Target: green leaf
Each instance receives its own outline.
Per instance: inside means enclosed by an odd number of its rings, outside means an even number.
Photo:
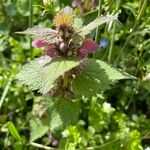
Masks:
[[[136,8],[133,7],[133,4],[127,4],[129,3],[122,5],[123,9],[124,7],[125,9],[130,11],[134,16],[135,18],[137,16],[137,12]]]
[[[104,16],[96,19],[92,22],[90,23],[86,26],[84,26],[80,31],[79,29],[79,34],[82,36],[84,36],[90,33],[91,33],[91,31],[95,29],[97,27],[105,23],[107,23],[113,21],[117,19],[116,16],[106,15],[108,16]]]
[[[113,21],[115,22],[110,22],[108,25],[108,32],[111,33],[111,31],[113,28],[113,23],[115,25],[116,31],[117,32],[118,32],[122,29],[126,30],[125,26],[118,20]]]
[[[49,92],[51,88],[55,86],[55,81],[66,72],[79,65],[80,61],[76,60],[68,60],[60,58],[51,61],[50,57],[46,56],[40,58],[38,58],[23,66],[22,70],[20,72],[17,76],[17,79],[23,84],[27,85],[33,90],[38,90],[42,93],[45,94]]]
[[[78,43],[80,46],[83,42],[84,38],[84,36],[80,35],[78,31],[82,28],[83,24],[83,22],[80,18],[76,18],[74,22],[74,26],[73,24],[75,31],[75,32],[72,37],[72,40],[74,44],[75,42],[78,46]]]
[[[124,79],[134,78],[134,77],[124,72],[113,68],[104,62],[100,60],[90,59],[88,59],[83,62],[85,64],[85,68],[81,70],[80,74],[76,76],[73,82],[73,92],[77,95],[81,96],[90,97],[95,94],[100,92],[100,90],[102,90],[106,89],[111,85],[117,82],[117,80]]]
[[[74,29],[77,31],[81,29],[83,25],[83,23],[82,19],[78,18],[76,18],[74,22]]]
[[[11,28],[11,24],[8,24],[10,23],[6,20],[4,20],[0,22],[0,34],[1,32],[0,37],[4,34],[5,34],[9,33]]]
[[[43,80],[40,74],[40,70],[42,70],[42,67],[51,61],[50,57],[42,57],[35,59],[23,66],[21,70],[17,76],[16,76],[20,83],[21,82],[23,84],[28,85],[32,90],[36,90],[41,88]]]
[[[45,28],[42,26],[35,26],[31,28],[29,28],[25,31],[21,32],[17,32],[15,33],[22,34],[26,34],[34,36],[36,38],[40,39],[49,43],[54,43],[58,41],[57,35],[57,31],[50,28]]]
[[[46,119],[48,123],[49,121],[50,129],[51,131],[55,130],[60,129],[67,126],[71,124],[74,124],[77,120],[77,119],[79,112],[79,106],[77,102],[70,101],[63,99],[59,99],[61,100],[56,100],[53,105],[48,108],[47,109],[47,115]]]
[[[39,138],[46,134],[48,132],[49,128],[49,127],[42,122],[39,118],[32,118],[34,119],[30,120],[30,132],[31,130],[30,135],[30,141],[34,141]]]
[[[19,134],[19,133],[13,123],[14,122],[8,122],[7,125],[8,129],[12,136],[15,140],[23,142],[21,141],[23,141],[20,135]]]

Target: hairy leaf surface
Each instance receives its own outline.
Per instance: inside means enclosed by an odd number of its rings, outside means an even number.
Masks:
[[[49,28],[45,28],[42,26],[35,26],[31,28],[30,28],[25,31],[21,32],[16,32],[20,34],[25,34],[32,35],[34,37],[42,40],[49,43],[54,43],[58,41],[57,35],[57,31]]]
[[[77,102],[74,102],[63,99],[59,99],[61,100],[56,100],[53,104],[53,106],[49,107],[47,110],[47,117],[45,118],[49,124],[51,132],[52,130],[53,132],[53,130],[62,128],[75,123],[77,120],[77,119],[79,112],[79,106]]]
[[[107,15],[109,16],[104,16],[96,19],[92,22],[90,23],[86,26],[84,26],[80,31],[79,29],[79,34],[82,36],[84,36],[90,33],[92,33],[90,32],[99,26],[105,23],[107,23],[115,20],[116,18],[117,20],[116,16]]]
[[[80,61],[76,60],[67,60],[60,58],[56,59],[53,61],[51,61],[50,57],[41,57],[43,58],[38,58],[23,66],[22,70],[20,72],[17,76],[17,79],[22,83],[29,86],[32,90],[38,90],[42,93],[45,94],[50,91],[51,88],[54,87],[56,79],[57,79],[61,76],[66,72],[78,65],[79,65]]]
[[[91,97],[89,96],[95,95],[95,94],[100,92],[100,90],[103,90],[109,87],[109,85],[111,85],[118,81],[116,80],[125,79],[134,78],[134,77],[124,72],[113,68],[104,62],[100,60],[88,59],[84,62],[86,67],[82,70],[81,70],[80,74],[76,76],[73,82],[73,89],[74,93],[80,96]]]
[[[49,125],[48,127],[46,123],[45,125],[39,118],[32,118],[34,119],[30,120],[30,132],[31,130],[30,135],[30,141],[34,141],[39,138],[41,137],[47,133],[49,129]]]

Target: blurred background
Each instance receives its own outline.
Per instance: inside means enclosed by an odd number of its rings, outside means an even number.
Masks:
[[[146,0],[60,0],[0,0],[0,87],[0,149],[46,149],[51,148],[70,149],[83,149],[88,148],[94,149],[133,150],[150,149],[150,61],[150,1]],[[16,75],[24,64],[37,57],[43,54],[43,50],[31,48],[31,37],[24,35],[18,35],[14,33],[18,31],[23,31],[30,27],[40,24],[44,26],[53,28],[52,21],[57,12],[67,5],[73,7],[75,14],[82,19],[85,25],[99,16],[109,14],[117,14],[119,20],[113,24],[102,25],[99,29],[99,34],[95,36],[95,30],[89,36],[99,43],[101,50],[94,55],[94,57],[109,63],[114,67],[118,67],[138,78],[137,80],[125,80],[121,81],[110,89],[106,91],[89,101],[83,99],[81,103],[80,113],[75,124],[62,128],[56,132],[52,133],[36,118],[32,121],[38,102],[44,99],[37,91],[33,92],[25,86],[19,85],[15,78]],[[8,128],[8,122],[12,122],[24,142],[17,139]],[[29,142],[30,140],[37,143]]]

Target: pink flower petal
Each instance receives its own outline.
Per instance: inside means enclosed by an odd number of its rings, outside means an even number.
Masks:
[[[82,49],[80,48],[77,53],[77,55],[79,58],[83,58],[87,56],[88,54],[88,52],[84,49]]]
[[[99,50],[99,46],[96,42],[91,39],[86,39],[83,43],[79,50],[82,49],[86,50],[86,52],[90,53],[95,52]]]
[[[51,57],[52,58],[54,58],[58,57],[57,53],[54,48],[54,45],[47,43],[46,42],[44,47],[46,48],[45,56],[46,55],[47,55]]]
[[[32,46],[36,48],[40,48],[44,46],[46,44],[41,40],[37,39],[32,42]]]
[[[37,39],[33,41],[32,44],[33,47],[38,48],[44,47],[46,50],[45,54],[46,56],[50,56],[52,58],[56,58],[58,56],[54,48],[54,45],[43,41],[39,39]]]
[[[99,50],[99,46],[96,42],[91,39],[86,39],[83,43],[81,47],[79,48],[77,52],[77,56],[82,58],[87,56],[89,54],[87,53],[92,53],[98,51]]]
[[[50,58],[55,58],[59,56],[57,55],[56,51],[52,48],[48,48],[45,53],[45,55],[52,57]]]

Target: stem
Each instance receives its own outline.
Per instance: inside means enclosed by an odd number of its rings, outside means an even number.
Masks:
[[[116,139],[114,140],[113,140],[109,142],[99,146],[87,147],[86,150],[101,149],[103,148],[103,149],[108,145],[116,142],[120,140]]]
[[[112,0],[108,6],[107,10],[106,10],[104,14],[105,16],[113,4],[115,0]]]
[[[139,12],[138,16],[137,17],[138,22],[139,21],[144,13],[145,9],[146,11],[147,4],[147,0],[145,0],[140,11]]]
[[[33,13],[32,4],[32,0],[29,0],[29,9],[30,13],[29,18],[29,27],[32,27],[33,23]]]
[[[145,0],[142,6],[141,7],[141,3],[139,7],[140,8],[141,8],[139,11],[136,22],[135,23],[132,29],[133,32],[135,30],[137,25],[138,25],[139,21],[142,17],[143,16],[145,9],[146,11],[147,4],[147,0]]]
[[[68,77],[65,73],[63,80],[63,87],[65,90],[68,86]]]
[[[150,134],[150,131],[149,131],[141,138],[144,139],[150,139],[150,135],[149,137]]]
[[[29,0],[29,13],[30,11],[29,18],[29,27],[30,29],[33,25],[33,11],[32,4],[32,0]],[[30,36],[29,39],[30,43],[31,55],[32,57],[32,49],[31,44],[32,40]]]
[[[111,43],[108,56],[108,62],[111,63],[112,54],[114,46],[115,34],[116,29],[115,25],[115,21],[113,24],[113,31],[112,36]]]
[[[3,90],[2,96],[0,100],[0,109],[2,105],[7,94],[9,90],[11,83],[12,79],[9,79],[6,86],[5,87],[4,92]]]
[[[30,142],[30,146],[31,145],[35,147],[47,150],[54,150],[55,148],[50,147],[40,144],[34,142]]]
[[[99,0],[98,14],[98,19],[101,15],[102,7],[103,0]],[[99,42],[100,28],[100,26],[96,28],[96,32],[95,41],[98,42]]]
[[[115,38],[116,26],[115,21],[113,24],[113,33],[112,34],[111,43],[108,56],[108,62],[111,63],[112,56],[114,45]],[[120,6],[121,0],[117,0],[116,3],[116,11],[115,9],[116,13],[118,11]]]
[[[95,13],[99,10],[93,10],[91,11],[90,11],[81,15],[84,17],[93,13]]]
[[[108,7],[105,12],[104,15],[107,15],[108,12],[111,7],[115,1],[116,0],[112,0],[109,4]],[[107,58],[109,51],[109,49],[107,49],[104,54],[102,58],[102,60],[109,59]],[[107,32],[107,31],[106,27],[104,32]],[[107,33],[107,34],[108,34],[109,33]]]

